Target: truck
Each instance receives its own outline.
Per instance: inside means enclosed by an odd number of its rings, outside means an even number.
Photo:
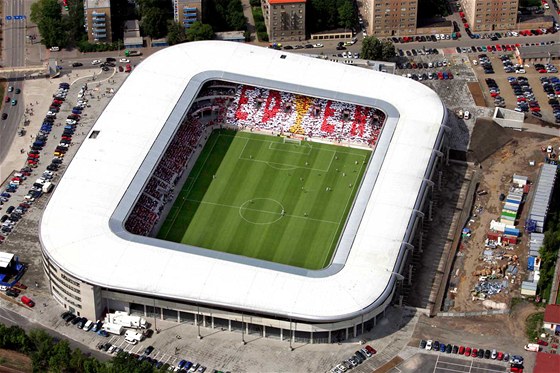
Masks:
[[[147,329],[148,325],[145,319],[139,316],[130,316],[127,312],[121,311],[115,311],[115,313],[108,313],[105,318],[105,322],[123,326],[123,327],[127,328],[140,329]]]
[[[524,348],[526,351],[539,352],[540,350],[540,345],[531,343],[524,346]]]
[[[46,181],[42,187],[42,192],[45,193],[50,193],[54,187],[54,184],[52,182],[48,181],[47,182]]]
[[[125,341],[128,343],[135,345],[141,341],[143,340],[144,336],[142,333],[132,330],[127,330],[125,333]]]
[[[109,333],[117,335],[122,335],[124,329],[122,325],[120,325],[109,323],[108,324],[107,322],[103,324],[102,330],[104,330]]]

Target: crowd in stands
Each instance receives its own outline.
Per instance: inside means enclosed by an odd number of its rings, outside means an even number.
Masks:
[[[132,233],[146,236],[150,234],[157,223],[166,204],[173,199],[173,192],[198,144],[206,125],[223,124],[241,128],[268,130],[278,134],[293,134],[310,137],[319,137],[335,141],[345,141],[365,144],[369,146],[375,146],[386,118],[383,112],[369,107],[304,96],[267,89],[229,83],[211,82],[202,88],[190,109],[186,120],[179,128],[148,181],[125,223],[125,228]]]
[[[305,96],[261,88],[242,85],[237,88],[234,101],[230,104],[227,110],[226,121],[228,125],[261,129],[288,134],[292,133],[310,137],[319,137],[335,141],[345,141],[366,144],[374,147],[380,134],[385,118],[385,114],[378,110],[368,107],[335,101]]]
[[[162,211],[166,203],[173,199],[172,195],[176,184],[179,180],[186,167],[188,160],[193,153],[199,141],[204,129],[204,124],[192,118],[181,125],[178,130],[146,185],[143,190],[125,224],[125,228],[132,233],[145,236],[150,234],[152,230],[159,220]]]

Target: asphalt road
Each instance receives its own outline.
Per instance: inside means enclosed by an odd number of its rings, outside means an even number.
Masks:
[[[39,324],[30,321],[25,317],[17,313],[4,308],[0,308],[0,322],[8,326],[15,325],[19,326],[27,331],[34,329],[41,329],[53,337],[62,340],[67,340],[72,349],[78,348],[85,354],[89,354],[102,361],[108,360],[111,357],[104,353],[77,342],[53,330],[45,328]],[[37,304],[35,310],[43,306],[39,304]]]
[[[3,61],[5,66],[25,66],[25,36],[26,20],[7,20],[4,17],[3,24],[3,28],[4,36],[3,41],[4,45],[3,56]],[[16,133],[24,111],[24,103],[19,101],[14,107],[9,103],[4,102],[2,112],[8,114],[8,118],[5,120],[0,119],[0,162],[2,162],[6,156],[12,141]],[[23,0],[5,0],[3,6],[5,16],[12,16],[25,15]],[[22,89],[22,80],[17,78],[16,74],[11,74],[7,76],[8,84],[14,87],[14,92],[6,92],[6,96],[17,99],[15,92],[17,88]]]

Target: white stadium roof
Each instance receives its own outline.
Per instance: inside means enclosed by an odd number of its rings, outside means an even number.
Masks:
[[[53,194],[41,220],[40,235],[45,253],[59,266],[77,278],[105,288],[161,297],[318,322],[329,322],[352,317],[385,300],[403,255],[403,243],[445,115],[443,103],[432,90],[412,80],[370,70],[239,43],[213,41],[188,43],[164,49],[143,61],[128,78],[91,129],[99,132],[96,138],[86,138]],[[167,142],[203,83],[208,80],[226,80],[381,108],[389,116],[363,182],[372,186],[367,193],[360,191],[356,204],[359,214],[351,236],[342,236],[348,247],[342,259],[338,252],[330,269],[321,271],[279,270],[273,265],[255,265],[256,260],[230,260],[216,253],[171,243],[154,246],[155,239],[132,238],[123,229],[121,208],[128,192],[139,190],[151,171],[141,167],[155,150],[159,155],[162,151],[157,141]]]

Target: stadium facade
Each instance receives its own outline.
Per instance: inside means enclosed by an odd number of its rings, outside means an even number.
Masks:
[[[391,303],[400,282],[408,280],[411,252],[422,249],[421,226],[431,213],[431,198],[440,165],[444,161],[446,109],[435,92],[413,80],[322,60],[243,44],[213,41],[189,43],[164,49],[143,61],[128,78],[99,118],[68,167],[50,200],[41,221],[40,230],[44,266],[54,298],[67,309],[91,319],[100,319],[106,310],[121,310],[150,317],[255,334],[286,340],[300,340],[315,343],[340,341],[355,337],[372,328]],[[123,227],[126,219],[162,154],[205,82],[213,80],[232,82],[377,108],[385,113],[386,121],[369,163],[331,265],[321,270],[311,271],[131,234]]]

